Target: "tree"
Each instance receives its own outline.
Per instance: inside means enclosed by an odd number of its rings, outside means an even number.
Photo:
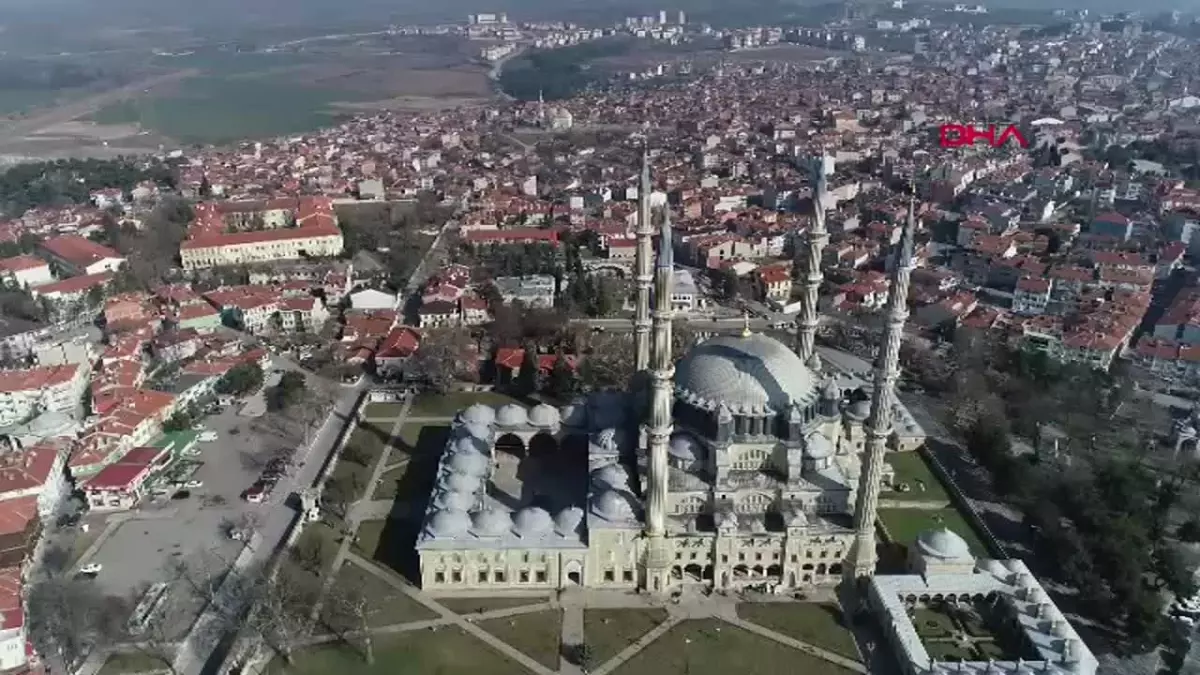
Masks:
[[[300,638],[308,632],[311,626],[312,613],[320,595],[320,589],[313,576],[285,564],[274,573],[266,572],[256,579],[250,590],[252,606],[248,624],[287,664],[292,665],[293,650]]]
[[[1180,525],[1175,535],[1182,541],[1186,543],[1196,543],[1200,542],[1200,519],[1192,517]]]
[[[361,587],[337,581],[327,591],[325,602],[325,623],[338,634],[344,643],[350,644],[351,634],[357,634],[362,642],[363,657],[367,665],[374,665],[375,659],[371,630],[368,621],[372,602]]]
[[[474,353],[475,342],[465,329],[458,327],[430,329],[421,340],[418,348],[406,365],[406,379],[423,384],[428,390],[438,393],[446,393],[457,379],[474,377],[477,363]]]
[[[306,389],[306,377],[302,373],[295,371],[288,371],[282,374],[278,383],[268,392],[267,399],[269,408],[276,411],[285,409],[303,399]]]
[[[216,383],[215,390],[221,394],[240,396],[259,389],[262,385],[265,377],[262,368],[256,363],[244,363],[236,366],[225,373]]]
[[[66,576],[47,576],[32,584],[28,592],[26,603],[29,637],[41,654],[59,656],[69,672],[73,672],[95,648],[118,643],[124,632],[123,619],[128,613],[113,612],[113,599],[103,595],[95,584],[86,580],[70,578]]]
[[[537,390],[539,370],[538,357],[534,344],[525,344],[523,359],[514,386],[517,393],[522,396],[528,396]]]
[[[570,400],[579,392],[579,382],[577,374],[568,361],[561,349],[555,355],[555,361],[549,377],[548,388],[551,395],[563,401]]]

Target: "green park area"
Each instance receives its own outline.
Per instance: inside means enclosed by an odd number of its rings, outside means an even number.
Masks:
[[[912,544],[919,534],[927,530],[944,527],[956,533],[966,541],[976,556],[987,556],[988,549],[967,519],[954,508],[932,509],[897,508],[879,509],[878,520],[886,529],[889,540],[893,543],[904,546]]]
[[[682,621],[611,672],[615,675],[727,675],[731,673],[746,675],[850,675],[853,671],[715,619]]]
[[[459,628],[446,626],[433,630],[424,630],[377,636],[373,639],[374,663],[369,665],[362,649],[341,643],[319,646],[295,651],[290,665],[278,657],[266,669],[268,675],[411,675],[486,673],[488,675],[529,675],[526,669]]]
[[[905,453],[893,452],[888,454],[886,461],[895,471],[893,485],[899,489],[881,492],[881,498],[894,500],[949,503],[949,496],[929,465],[928,461],[922,453],[914,451]]]
[[[742,603],[737,606],[738,617],[795,639],[856,660],[860,657],[853,635],[844,622],[844,617],[840,607],[831,603],[781,602],[765,603]]]
[[[659,608],[595,608],[584,610],[584,632],[586,643],[591,648],[591,658],[594,665],[598,666],[606,662],[647,634],[667,619],[667,612]]]
[[[558,670],[560,654],[562,609],[547,610],[478,621],[476,625],[539,663],[553,670]]]

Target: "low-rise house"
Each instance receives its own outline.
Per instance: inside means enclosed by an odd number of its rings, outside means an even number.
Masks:
[[[83,489],[91,510],[100,512],[104,511],[127,510],[135,507],[144,498],[146,481],[170,459],[170,455],[164,448],[148,447],[135,447],[118,460],[102,469],[83,484]]]
[[[520,302],[526,307],[533,308],[550,308],[554,306],[556,293],[556,279],[550,275],[529,275],[520,277],[497,277],[493,282],[500,296],[505,304]]]
[[[50,262],[56,265],[67,275],[95,275],[106,272],[117,272],[127,261],[120,253],[111,248],[76,235],[64,235],[45,240],[40,246],[40,250]]]

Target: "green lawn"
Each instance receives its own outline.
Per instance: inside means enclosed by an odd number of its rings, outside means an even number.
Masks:
[[[374,490],[373,486],[367,485],[371,478],[374,466],[384,451],[393,425],[391,421],[376,423],[363,420],[352,432],[329,479],[338,482],[348,490],[351,502]]]
[[[360,521],[352,547],[361,555],[367,558],[372,558],[378,549],[387,521],[380,518],[380,520],[368,520]]]
[[[945,527],[958,534],[966,541],[975,555],[984,556],[988,554],[987,548],[966,519],[954,507],[935,510],[895,508],[878,510],[878,521],[883,524],[891,541],[906,546],[912,544],[921,532],[940,527]]]
[[[445,394],[421,394],[416,396],[409,413],[409,417],[451,417],[461,410],[476,403],[495,406],[521,402],[508,395],[495,392],[453,392]]]
[[[464,615],[481,613],[504,609],[533,605],[548,601],[549,597],[527,596],[529,597],[484,597],[434,598],[437,602],[453,612]]]
[[[902,484],[908,484],[908,491],[884,491],[880,498],[910,501],[930,501],[949,502],[949,496],[921,453],[915,451],[906,453],[893,452],[889,453],[886,460],[895,470],[894,484],[898,486]]]
[[[103,666],[99,671],[99,675],[133,675],[143,673],[163,673],[170,672],[170,664],[165,663],[161,658],[140,652],[132,652],[128,653],[114,653],[109,655]]]
[[[837,605],[830,603],[773,602],[769,603],[742,603],[737,606],[738,617],[793,638],[856,660],[861,658],[851,631],[843,624],[843,612]]]
[[[386,471],[380,475],[379,481],[375,486],[372,496],[372,500],[394,500],[398,495],[404,478],[408,470],[407,464]]]
[[[377,627],[435,619],[439,615],[378,577],[351,561],[347,561],[339,570],[335,587],[358,589],[368,600],[368,626]]]
[[[401,402],[374,402],[372,403],[367,403],[363,411],[363,417],[366,419],[391,419],[393,420],[399,416],[403,410],[405,404]]]
[[[482,642],[455,627],[442,627],[435,631],[423,630],[398,634],[375,636],[374,641],[375,664],[368,666],[360,649],[340,644],[325,645],[296,651],[293,655],[293,663],[287,666],[278,657],[265,669],[268,675],[477,675],[530,675],[526,669]]]
[[[911,619],[918,636],[926,640],[951,638],[959,631],[955,622],[949,614],[943,610],[926,607],[917,607],[913,612]]]
[[[538,662],[553,670],[557,670],[559,666],[561,634],[562,610],[554,609],[507,617],[478,621],[476,625]]]
[[[659,608],[597,608],[584,610],[584,627],[585,643],[591,648],[593,667],[597,667],[611,659],[667,619],[667,611]]]
[[[307,523],[292,549],[292,558],[302,567],[311,572],[322,574],[329,569],[340,545],[341,535],[324,522]]]
[[[853,671],[715,619],[683,621],[613,671],[613,675],[759,675],[850,675]]]

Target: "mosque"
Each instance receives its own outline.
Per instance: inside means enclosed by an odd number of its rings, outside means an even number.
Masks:
[[[826,241],[823,210],[824,170],[815,170],[815,222],[806,239],[806,273],[795,347],[749,330],[700,342],[676,364],[671,359],[672,309],[654,298],[671,298],[673,233],[668,209],[653,224],[648,161],[643,158],[636,251],[635,381],[628,392],[599,392],[564,408],[474,405],[459,413],[442,457],[417,544],[422,586],[428,590],[545,589],[579,586],[668,592],[688,584],[726,590],[757,584],[792,590],[871,576],[875,565],[875,515],[880,489],[891,480],[884,453],[915,450],[925,434],[893,394],[912,258],[913,218],[906,222],[893,271],[887,323],[872,380],[823,364],[815,346],[821,253]]]

